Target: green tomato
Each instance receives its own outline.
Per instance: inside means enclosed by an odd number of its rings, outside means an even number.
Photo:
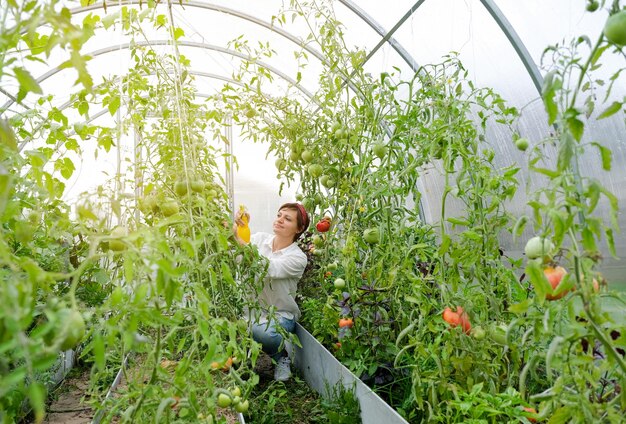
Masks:
[[[232,405],[232,401],[231,397],[223,393],[220,393],[217,398],[217,405],[222,408],[226,408]]]
[[[346,285],[346,284],[345,280],[341,278],[337,278],[334,282],[334,287],[338,289],[341,289],[345,287]]]
[[[312,164],[307,167],[308,172],[312,177],[317,178],[321,176],[323,172],[323,168],[321,165],[317,164]]]
[[[331,188],[335,186],[335,181],[332,177],[325,175],[324,175],[320,178],[320,182],[324,187],[329,188]]]
[[[242,393],[240,388],[237,386],[235,386],[231,391],[231,393],[235,398],[240,397]],[[237,403],[236,401],[235,403]]]
[[[592,12],[596,11],[599,7],[599,2],[596,0],[589,0],[586,6],[586,10],[590,12]]]
[[[315,247],[319,247],[318,248],[324,245],[324,241],[323,238],[318,235],[314,235],[312,238],[312,241]]]
[[[178,203],[175,199],[171,198],[166,198],[160,207],[162,212],[164,216],[168,217],[173,215],[179,212],[179,207]]]
[[[120,238],[127,236],[127,229],[122,226],[116,226],[111,232],[111,236],[113,239],[109,241],[109,249],[116,252],[120,252],[126,250],[126,244]]]
[[[280,171],[284,171],[285,170],[287,165],[287,161],[286,160],[282,158],[278,158],[275,162],[275,164],[276,168]]]
[[[235,405],[235,410],[240,413],[244,414],[247,413],[247,412],[249,408],[249,402],[248,400],[244,400],[244,401],[239,403]]]
[[[626,10],[622,10],[610,16],[607,20],[603,30],[604,34],[609,41],[614,44],[618,46],[626,46]]]
[[[144,213],[155,212],[159,211],[159,205],[156,196],[151,195],[147,195],[149,196],[144,197],[141,203],[140,208]]]
[[[346,136],[347,132],[342,128],[338,128],[334,133],[335,138],[339,139],[343,139]]]
[[[504,324],[500,324],[496,326],[492,326],[489,333],[491,339],[495,342],[501,345],[506,345],[507,343],[506,334],[508,327]]]
[[[291,150],[290,154],[289,156],[291,161],[296,162],[300,159],[300,153],[296,150]]]
[[[311,151],[309,150],[304,150],[301,155],[301,159],[306,163],[308,163],[312,161],[313,157],[313,155]]]
[[[552,251],[555,247],[553,243],[548,239],[536,236],[528,240],[523,251],[528,259],[532,259],[543,258],[549,257]]]
[[[329,264],[328,265],[327,267],[328,271],[333,271],[338,269],[338,265],[337,262],[333,262]]]
[[[316,205],[316,202],[314,198],[308,197],[306,198],[304,198],[302,203],[306,210],[310,212],[309,213],[313,212],[314,209]]]
[[[188,191],[187,186],[187,182],[182,180],[179,180],[175,182],[174,189],[175,193],[179,196],[184,196]]]
[[[517,148],[521,151],[525,151],[529,147],[529,143],[528,139],[524,138],[518,138],[515,143]]]
[[[249,106],[246,108],[245,115],[248,118],[252,118],[256,116],[257,114],[256,110]]]
[[[190,186],[192,191],[198,193],[202,192],[205,188],[205,186],[206,186],[204,181],[200,179],[195,180],[191,181]]]
[[[387,154],[387,147],[382,143],[376,143],[373,147],[373,151],[376,156],[380,159],[383,159]]]
[[[472,327],[471,334],[476,340],[482,340],[485,338],[486,334],[485,330],[481,327],[479,326],[477,326],[473,328]]]
[[[375,244],[379,242],[380,240],[380,233],[378,228],[367,228],[363,233],[363,237],[365,241],[369,244]]]
[[[83,318],[79,311],[74,309],[63,311],[64,318],[63,319],[65,327],[63,333],[63,340],[60,346],[62,351],[68,350],[74,348],[83,339],[85,332],[85,323]]]

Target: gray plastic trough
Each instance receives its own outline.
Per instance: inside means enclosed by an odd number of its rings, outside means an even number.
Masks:
[[[296,333],[302,346],[289,349],[294,353],[294,364],[299,370],[310,387],[324,397],[328,397],[332,394],[327,391],[338,384],[342,384],[348,391],[355,387],[355,395],[359,402],[361,411],[362,424],[408,424],[408,422],[341,363],[301,325],[296,324]]]

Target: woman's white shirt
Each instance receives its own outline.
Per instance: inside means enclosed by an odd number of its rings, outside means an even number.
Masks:
[[[300,311],[295,300],[298,282],[307,266],[307,257],[295,242],[285,248],[272,252],[272,245],[275,235],[266,233],[256,233],[251,236],[250,242],[257,247],[260,254],[270,260],[262,291],[257,298],[262,309],[262,316],[272,305],[277,309],[278,314],[286,318],[298,320],[300,316]]]

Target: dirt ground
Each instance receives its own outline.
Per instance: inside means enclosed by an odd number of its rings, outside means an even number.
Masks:
[[[95,414],[93,410],[87,404],[83,403],[83,398],[89,386],[89,370],[85,370],[81,375],[74,375],[70,374],[62,384],[51,393],[53,400],[48,407],[46,417],[43,423],[58,424],[90,424]],[[228,424],[235,424],[239,423],[238,416],[235,412],[229,409],[218,409],[218,415],[227,419]],[[268,357],[260,361],[262,364],[259,371],[264,372],[268,375],[272,375],[273,367],[271,363],[271,359]],[[126,386],[123,378],[116,390],[124,390]],[[115,391],[113,394],[115,398]]]
[[[47,413],[44,423],[65,424],[86,424],[91,423],[94,413],[88,405],[82,403],[82,399],[89,386],[89,371],[87,370],[81,374],[74,376],[69,376],[52,394],[54,401],[48,406]]]

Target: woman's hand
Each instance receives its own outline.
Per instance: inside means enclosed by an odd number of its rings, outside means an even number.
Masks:
[[[245,223],[242,218],[246,216],[248,222],[250,222],[250,215],[248,212],[240,210],[236,210],[235,217],[235,225],[239,226],[243,226],[246,224]]]
[[[249,223],[250,217],[249,213],[246,212],[241,210],[238,210],[235,214],[235,221],[232,227],[233,234],[235,238],[236,241],[241,245],[248,245],[245,241],[240,238],[237,231],[239,226],[243,226],[246,224],[245,223],[242,218],[246,216]]]

